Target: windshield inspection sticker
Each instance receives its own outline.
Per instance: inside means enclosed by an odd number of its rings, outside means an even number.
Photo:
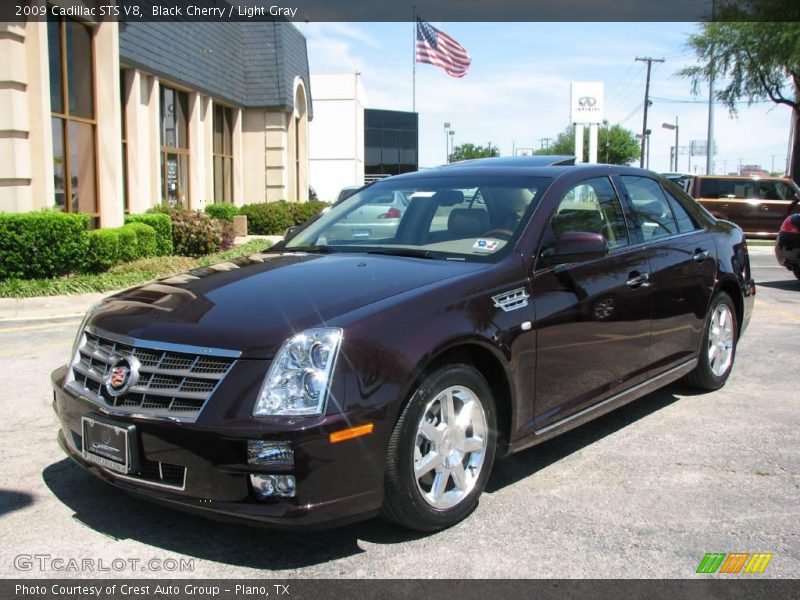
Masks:
[[[473,249],[482,251],[491,252],[497,250],[500,241],[496,240],[478,239],[473,245]]]

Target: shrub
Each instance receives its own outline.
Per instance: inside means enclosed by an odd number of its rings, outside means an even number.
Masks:
[[[109,269],[120,261],[120,233],[123,228],[108,228],[88,231],[85,235],[86,243],[86,250],[80,265],[81,270],[86,273],[98,273]],[[135,232],[133,235],[135,240]]]
[[[158,256],[158,246],[157,233],[153,227],[141,222],[133,222],[125,225],[122,229],[135,232],[137,248],[138,251],[136,259]],[[122,237],[119,242],[122,243]]]
[[[285,200],[276,202],[252,204],[246,205],[240,208],[240,214],[246,215],[248,220],[248,232],[253,235],[283,235],[287,228],[295,224],[294,218]]]
[[[117,253],[119,261],[124,262],[132,262],[140,257],[137,237],[135,229],[124,226],[114,229],[117,231],[119,248]]]
[[[205,207],[205,213],[211,217],[231,222],[233,221],[233,217],[239,214],[239,208],[230,204],[210,204]]]
[[[184,209],[174,209],[171,213],[173,233],[174,252],[179,255],[196,257],[215,252],[219,250],[223,241],[223,221],[213,219],[198,211],[194,212]]]
[[[230,221],[222,219],[216,219],[221,229],[221,234],[220,251],[231,249],[234,245],[236,235],[233,223]]]
[[[300,225],[312,218],[321,213],[324,208],[330,206],[330,204],[319,201],[313,200],[308,202],[296,203],[289,203],[289,209],[292,214],[294,221],[294,225]]]
[[[89,215],[64,213],[57,211],[50,210],[38,212],[15,214],[0,214],[0,279],[17,278],[43,278],[59,276],[74,271],[85,251],[86,245],[85,235],[90,219]]]
[[[125,223],[143,223],[149,226],[155,230],[157,247],[156,255],[161,256],[173,254],[173,245],[172,222],[168,213],[158,212],[153,213],[132,215],[127,215],[125,219]]]

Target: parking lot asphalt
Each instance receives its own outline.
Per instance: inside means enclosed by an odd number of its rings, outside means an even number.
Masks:
[[[723,390],[701,395],[674,384],[565,435],[497,463],[479,507],[466,521],[446,531],[428,535],[402,531],[377,519],[322,533],[289,533],[218,523],[139,501],[93,478],[64,457],[56,442],[57,421],[50,404],[49,371],[65,362],[79,321],[81,302],[64,301],[64,310],[18,311],[0,317],[0,380],[3,384],[0,427],[0,577],[272,577],[433,578],[616,577],[686,578],[711,576],[694,574],[706,552],[766,552],[774,555],[762,577],[800,577],[800,400],[797,359],[800,342],[800,281],[776,264],[770,247],[753,248],[750,253],[758,289],[754,318],[739,347],[733,373]],[[81,573],[52,570],[53,559],[77,559]],[[163,570],[169,559],[183,560],[184,572]]]

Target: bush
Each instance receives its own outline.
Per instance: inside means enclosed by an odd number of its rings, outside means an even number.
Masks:
[[[233,217],[239,214],[239,208],[230,204],[210,204],[205,207],[205,213],[211,217],[214,218],[231,222],[233,221]]]
[[[278,201],[276,202],[252,204],[246,205],[240,208],[240,214],[246,215],[248,220],[248,233],[255,235],[283,235],[288,227],[292,226],[296,223],[286,201]]]
[[[127,215],[125,218],[125,223],[143,223],[149,226],[155,230],[156,236],[157,248],[156,255],[160,256],[171,255],[173,252],[173,245],[172,222],[169,213],[157,212],[147,214]]]
[[[153,227],[144,223],[138,222],[134,222],[125,225],[122,229],[126,230],[133,231],[136,237],[137,250],[138,250],[136,259],[158,256],[158,246],[157,233]],[[122,237],[120,241],[122,244]]]
[[[85,235],[90,219],[89,215],[64,213],[57,211],[47,211],[17,214],[0,214],[0,279],[17,278],[45,278],[63,275],[73,271],[77,266],[86,249]]]
[[[300,225],[319,214],[331,204],[315,200],[311,200],[311,201],[299,203],[290,203],[289,208],[294,220],[294,225]]]
[[[124,226],[117,228],[113,228],[117,231],[119,248],[117,253],[119,261],[124,262],[130,262],[140,258],[137,237],[135,229],[131,229],[128,227]]]
[[[86,243],[86,249],[80,265],[81,270],[86,273],[98,273],[109,269],[120,261],[120,231],[124,228],[108,228],[88,231],[85,235]]]
[[[223,221],[213,219],[198,211],[191,211],[184,209],[173,209],[170,214],[172,220],[174,252],[179,255],[195,257],[217,252],[223,244]]]

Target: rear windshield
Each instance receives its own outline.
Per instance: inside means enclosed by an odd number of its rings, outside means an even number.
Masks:
[[[697,197],[715,199],[719,198],[781,200],[791,200],[797,190],[788,182],[772,180],[726,179],[720,178],[701,179]]]

